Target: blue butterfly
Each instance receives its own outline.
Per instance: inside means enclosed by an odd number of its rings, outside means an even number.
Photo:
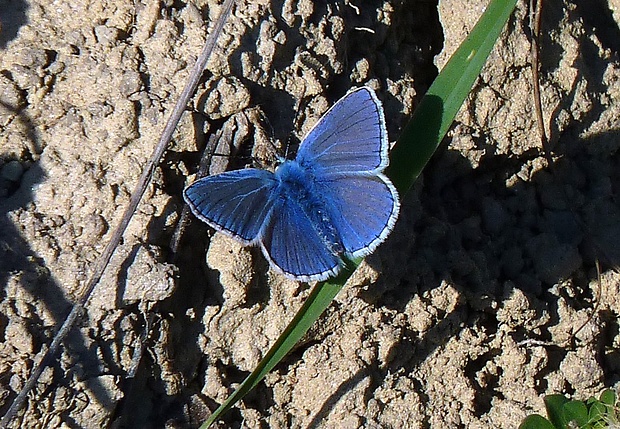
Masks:
[[[283,161],[274,172],[252,168],[226,172],[198,180],[185,189],[184,196],[194,215],[215,229],[247,245],[259,245],[265,257],[276,270],[289,278],[300,281],[324,280],[337,274],[348,259],[366,256],[385,240],[394,227],[399,211],[399,198],[395,187],[383,173],[388,164],[388,139],[382,107],[372,88],[362,87],[350,91],[325,113],[302,141],[295,159]]]

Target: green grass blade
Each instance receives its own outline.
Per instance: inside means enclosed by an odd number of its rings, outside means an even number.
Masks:
[[[386,173],[403,195],[412,185],[446,134],[463,102],[469,93],[500,33],[516,4],[516,0],[492,0],[471,33],[452,56],[435,80],[416,109],[411,120],[404,129],[397,144],[390,153],[391,163]]]
[[[207,428],[259,383],[265,375],[271,371],[294,346],[329,305],[353,271],[353,267],[345,270],[337,277],[329,281],[319,283],[315,286],[299,311],[253,372],[249,375],[239,387],[209,418],[199,429]]]
[[[503,27],[515,6],[517,0],[492,0],[470,35],[453,55],[427,92],[390,155],[391,163],[387,173],[402,194],[410,188],[442,140],[473,85]],[[210,417],[200,428],[206,429],[260,382],[294,346],[320,316],[343,286],[357,264],[352,267],[330,281],[318,283],[300,310],[257,367],[238,388]]]

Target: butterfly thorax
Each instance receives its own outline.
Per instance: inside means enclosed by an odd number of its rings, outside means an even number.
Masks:
[[[296,160],[287,160],[276,169],[275,174],[277,180],[279,184],[277,191],[278,196],[282,201],[289,200],[298,207],[311,222],[315,230],[321,239],[334,255],[344,256],[344,247],[336,229],[334,227],[328,211],[326,202],[323,198],[322,186],[316,179],[311,170],[303,167]]]

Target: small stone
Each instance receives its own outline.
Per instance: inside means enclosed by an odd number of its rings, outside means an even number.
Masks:
[[[249,106],[250,102],[250,92],[239,79],[232,77],[227,77],[218,80],[216,84],[206,91],[199,101],[199,109],[208,115],[211,119],[219,119],[231,116]]]
[[[47,69],[48,73],[52,75],[57,75],[61,73],[65,68],[65,64],[61,61],[54,61]]]
[[[137,92],[141,89],[142,85],[142,81],[139,73],[134,71],[128,71],[124,73],[119,89],[122,94],[127,97]]]
[[[584,391],[598,385],[604,378],[604,372],[600,365],[594,352],[590,349],[582,348],[577,350],[568,352],[565,358],[560,365],[560,371],[572,388],[578,391]]]
[[[98,42],[102,45],[107,46],[113,46],[118,38],[120,33],[118,29],[113,27],[108,27],[104,25],[100,25],[95,27],[94,31]]]

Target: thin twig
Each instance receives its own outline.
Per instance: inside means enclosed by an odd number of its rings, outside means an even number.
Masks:
[[[531,36],[531,51],[532,73],[533,94],[538,128],[544,154],[549,166],[553,165],[553,160],[549,146],[549,141],[545,132],[540,91],[539,72],[539,45],[538,45],[540,34],[541,22],[542,0],[530,0],[530,25],[532,33]]]
[[[159,162],[188,103],[195,90],[213,50],[217,39],[222,30],[235,0],[226,0],[223,5],[221,13],[216,22],[213,30],[207,38],[202,52],[198,58],[186,85],[179,98],[164,129],[161,137],[150,159],[147,164],[131,197],[130,202],[119,224],[114,231],[111,239],[99,258],[92,275],[83,291],[55,336],[50,346],[36,365],[27,381],[0,422],[0,428],[6,428],[11,421],[24,404],[28,393],[32,390],[49,361],[58,353],[61,343],[70,331],[90,298],[96,286],[100,280],[120,240],[148,186],[154,171]]]

